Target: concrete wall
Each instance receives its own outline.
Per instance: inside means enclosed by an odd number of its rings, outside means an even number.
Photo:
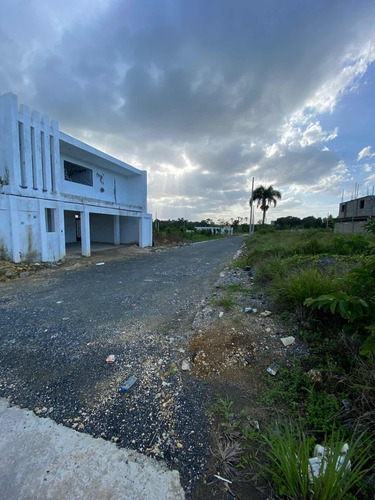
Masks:
[[[365,232],[364,225],[367,221],[336,221],[335,224],[334,229],[334,233],[363,233]]]
[[[90,216],[90,238],[92,242],[114,243],[114,216],[110,215],[91,213]]]
[[[375,216],[375,196],[368,196],[352,200],[346,202],[340,203],[339,209],[339,213],[338,218],[341,219],[355,217],[362,217]],[[361,204],[363,206],[361,209]]]
[[[139,243],[139,218],[129,217],[120,217],[120,243],[122,244]]]
[[[64,214],[65,239],[66,244],[67,243],[73,243],[77,241],[76,228],[76,220],[75,216],[76,212],[70,211],[65,211]]]

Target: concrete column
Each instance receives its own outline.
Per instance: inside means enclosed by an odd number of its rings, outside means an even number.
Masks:
[[[120,245],[120,216],[118,215],[114,215],[114,240],[113,238],[114,245]]]
[[[43,200],[39,200],[39,220],[40,238],[40,242],[41,258],[42,262],[48,262],[49,260],[47,240],[46,222],[45,207]]]
[[[42,168],[42,157],[41,140],[41,136],[40,117],[38,111],[32,111],[32,121],[31,123],[34,130],[34,142],[33,146],[34,158],[34,189],[42,191],[43,187]]]
[[[22,119],[22,123],[19,129],[21,135],[20,140],[21,150],[21,167],[22,187],[25,188],[32,189],[33,185],[32,157],[31,146],[31,127],[30,110],[28,106],[22,105],[20,107],[20,116]]]
[[[51,192],[52,188],[51,183],[51,175],[50,152],[50,138],[49,119],[47,115],[42,115],[41,121],[42,125],[41,135],[42,161],[43,191],[47,192],[47,191]]]
[[[90,230],[90,215],[89,210],[85,209],[80,213],[81,221],[81,245],[82,255],[86,257],[91,257]]]
[[[13,196],[9,196],[10,221],[11,231],[11,248],[12,260],[16,263],[21,261],[20,251],[19,230],[18,208],[17,199]]]
[[[59,137],[59,126],[57,120],[51,120],[51,127],[53,132],[50,137],[51,137],[50,141],[51,149],[51,160],[52,164],[51,167],[55,194],[60,192],[61,176],[60,160]]]
[[[59,260],[64,258],[66,254],[65,233],[65,224],[64,211],[63,207],[61,203],[57,203],[57,230],[59,245],[59,256],[58,258]]]
[[[1,182],[0,187],[3,192],[19,192],[21,183],[21,175],[19,151],[18,132],[18,97],[12,93],[8,93],[0,96],[0,172]]]
[[[143,218],[141,217],[139,217],[138,222],[139,226],[138,227],[138,244],[140,248],[142,248],[144,247],[143,240]]]
[[[146,214],[146,216],[142,215],[139,219],[139,247],[143,248],[148,246],[152,246],[152,218],[150,214]]]

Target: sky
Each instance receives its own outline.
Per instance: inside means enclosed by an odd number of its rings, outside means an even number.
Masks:
[[[59,121],[61,130],[130,164],[148,171],[148,211],[160,219],[217,220],[248,216],[251,179],[255,177],[255,186],[270,185],[282,192],[282,199],[267,214],[267,222],[287,215],[324,217],[330,214],[337,216],[340,199],[351,199],[355,184],[359,183],[359,196],[371,194],[375,178],[375,1],[360,0],[63,0],[0,0],[0,93],[13,92],[19,96],[19,101]],[[261,219],[261,210],[257,209],[255,219]]]

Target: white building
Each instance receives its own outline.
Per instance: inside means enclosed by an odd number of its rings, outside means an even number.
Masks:
[[[9,93],[0,96],[0,258],[10,259],[15,262],[28,261],[58,261],[66,255],[66,244],[81,241],[82,256],[90,256],[92,242],[103,242],[115,244],[138,243],[140,247],[152,246],[152,215],[147,213],[147,171],[141,171],[102,152],[60,131],[57,122],[22,105],[19,109],[17,95]]]
[[[211,233],[216,234],[221,234],[221,235],[225,234],[229,235],[233,235],[233,227],[229,226],[226,226],[222,227],[221,226],[215,227],[211,226],[203,227],[205,226],[201,227],[195,227],[195,230],[200,231],[205,230],[209,230]]]

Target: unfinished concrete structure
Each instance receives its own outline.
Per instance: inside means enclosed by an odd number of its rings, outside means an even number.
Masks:
[[[365,232],[364,224],[369,221],[375,218],[375,195],[370,195],[360,198],[340,203],[339,210],[339,214],[336,220],[334,230],[337,233],[354,233]]]
[[[67,243],[80,242],[82,255],[90,256],[92,242],[103,242],[115,245],[127,243],[138,243],[140,247],[152,246],[152,215],[147,213],[147,177],[146,173],[108,155],[60,131],[57,121],[51,121],[47,117],[22,105],[19,109],[17,96],[11,93],[0,95],[0,258],[10,259],[15,262],[28,261],[58,261],[65,256]]]

